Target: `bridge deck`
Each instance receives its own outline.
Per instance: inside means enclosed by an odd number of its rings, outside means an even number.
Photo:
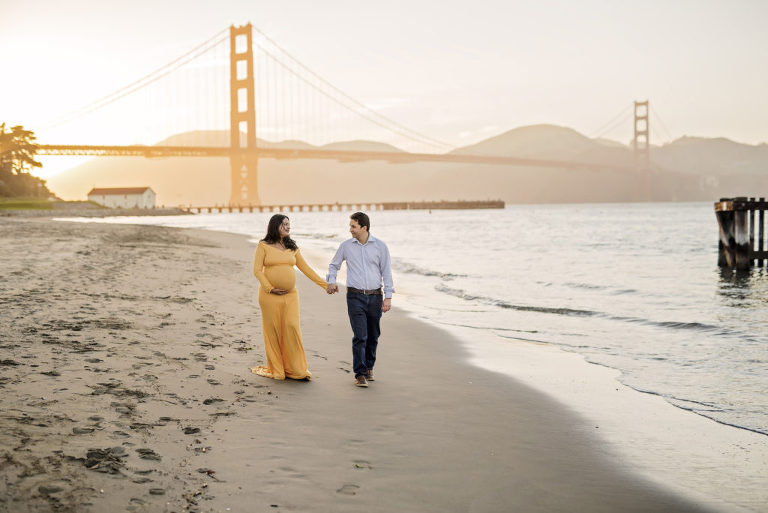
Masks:
[[[449,153],[443,154],[397,152],[327,150],[317,149],[294,149],[259,147],[255,149],[223,147],[189,146],[150,146],[142,145],[120,146],[62,145],[38,145],[38,154],[47,155],[137,156],[151,158],[174,157],[229,157],[235,153],[243,156],[255,154],[259,158],[288,159],[318,159],[335,160],[343,162],[358,162],[376,160],[395,163],[430,162],[547,167],[607,171],[634,171],[634,168],[583,162],[462,154]]]

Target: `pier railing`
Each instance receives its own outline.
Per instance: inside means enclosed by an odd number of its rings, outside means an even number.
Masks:
[[[768,208],[768,204],[764,197],[757,198],[737,197],[735,198],[722,198],[714,204],[715,212],[719,227],[719,242],[718,265],[722,267],[729,267],[739,269],[749,269],[754,263],[761,267],[768,258],[768,245],[765,239],[765,212]]]
[[[294,204],[262,205],[237,205],[193,206],[181,206],[178,208],[191,213],[215,213],[292,212],[317,212],[348,211],[401,210],[479,209],[505,209],[505,202],[501,200],[485,200],[483,201],[435,201],[352,203]]]

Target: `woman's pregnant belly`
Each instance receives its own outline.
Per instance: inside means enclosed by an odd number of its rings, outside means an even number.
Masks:
[[[290,291],[295,287],[296,275],[293,266],[287,265],[277,265],[275,266],[270,266],[265,268],[265,274],[270,283],[276,288]]]

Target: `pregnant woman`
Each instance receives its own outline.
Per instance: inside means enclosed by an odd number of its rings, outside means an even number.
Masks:
[[[295,242],[290,237],[290,222],[287,216],[280,214],[274,214],[269,221],[266,236],[259,242],[254,261],[254,274],[260,282],[259,295],[267,366],[259,366],[252,368],[252,373],[279,380],[289,379],[306,380],[311,379],[302,342],[299,315],[299,294],[295,287],[296,277],[294,265],[315,283],[325,289],[329,286],[304,260]]]

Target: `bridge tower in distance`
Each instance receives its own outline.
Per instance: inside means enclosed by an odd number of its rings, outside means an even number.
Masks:
[[[254,70],[252,39],[252,24],[248,24],[240,27],[230,26],[230,131],[231,151],[230,155],[231,173],[231,188],[230,205],[261,205],[258,190],[258,164],[256,130]],[[241,144],[242,133],[245,135],[245,146]]]
[[[639,170],[648,172],[650,166],[649,124],[649,123],[649,101],[634,101],[634,132],[633,149],[636,167]]]

